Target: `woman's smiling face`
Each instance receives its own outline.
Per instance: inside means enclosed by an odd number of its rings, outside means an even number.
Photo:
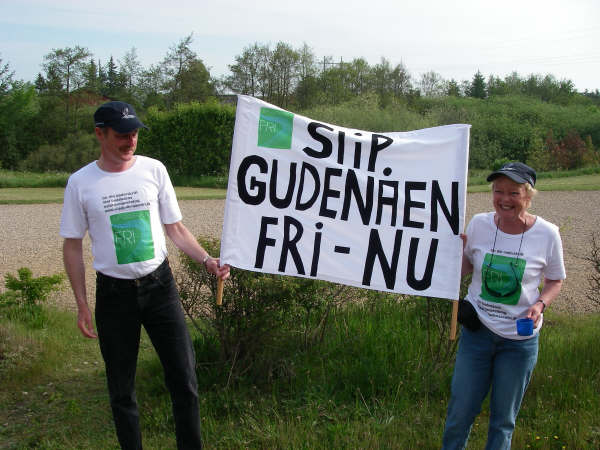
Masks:
[[[515,182],[509,178],[504,176],[498,176],[493,182],[493,203],[496,213],[500,219],[511,221],[524,217],[531,200],[528,192],[524,184],[520,184]]]

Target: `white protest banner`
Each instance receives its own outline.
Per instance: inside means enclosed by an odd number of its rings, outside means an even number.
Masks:
[[[459,235],[464,227],[468,150],[470,125],[451,125],[407,132],[375,133],[346,128],[305,118],[248,96],[238,96],[238,100],[221,246],[221,263],[247,270],[325,280],[360,287],[416,295],[458,299],[462,245]]]

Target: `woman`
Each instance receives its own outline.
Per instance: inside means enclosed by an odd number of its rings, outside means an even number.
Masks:
[[[521,402],[537,360],[539,332],[543,322],[543,312],[559,294],[565,275],[561,240],[558,227],[527,212],[535,192],[536,172],[524,163],[511,162],[490,174],[487,180],[492,181],[494,212],[477,214],[472,219],[463,238],[464,244],[462,274],[474,273],[463,305],[471,312],[471,319],[464,320],[456,359],[443,440],[443,449],[461,449],[465,447],[473,421],[480,412],[482,403],[491,387],[490,414],[487,449],[510,449],[513,430]],[[516,319],[529,318],[533,320],[533,332],[529,335],[518,335]],[[543,280],[541,293],[539,287]]]

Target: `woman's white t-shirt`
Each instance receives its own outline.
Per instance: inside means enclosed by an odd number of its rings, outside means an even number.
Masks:
[[[539,287],[544,278],[555,280],[566,279],[561,238],[557,226],[537,216],[533,226],[522,234],[507,234],[498,229],[494,220],[494,212],[476,214],[466,228],[467,242],[464,253],[473,266],[473,274],[466,298],[475,307],[482,323],[491,330],[500,336],[512,339],[526,339],[530,336],[518,336],[516,329],[516,319],[525,317],[529,308],[538,301]],[[538,333],[542,325],[542,318],[534,330],[534,335]]]

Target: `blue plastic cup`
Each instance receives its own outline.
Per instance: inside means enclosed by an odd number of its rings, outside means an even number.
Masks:
[[[533,334],[533,320],[530,318],[520,318],[522,319],[517,319],[516,323],[518,336],[519,335],[524,336],[529,336]]]

